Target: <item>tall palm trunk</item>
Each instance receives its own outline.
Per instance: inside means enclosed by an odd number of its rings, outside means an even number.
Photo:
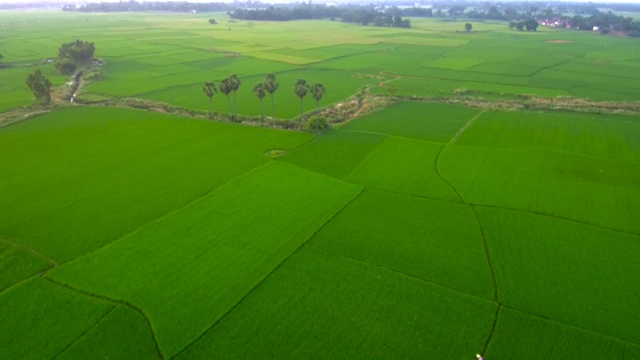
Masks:
[[[316,132],[318,131],[319,123],[319,100],[316,100],[316,117],[315,128]]]
[[[234,100],[234,108],[233,110],[235,115],[237,112],[237,108],[236,95],[236,91],[233,92]]]
[[[273,93],[270,94],[271,98],[271,116],[273,119],[274,115],[274,98]]]
[[[304,112],[303,103],[303,99],[301,96],[301,117],[302,117]]]
[[[261,121],[264,122],[264,105],[262,97],[260,100],[261,104]]]

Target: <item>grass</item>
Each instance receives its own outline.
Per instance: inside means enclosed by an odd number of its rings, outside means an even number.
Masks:
[[[637,312],[637,279],[640,274],[640,266],[634,259],[640,248],[640,236],[624,234],[564,220],[519,212],[479,207],[478,212],[495,266],[497,280],[500,285],[501,299],[505,305],[544,317],[637,344],[640,340],[640,318]]]
[[[633,233],[640,233],[639,220],[640,191],[637,181],[640,175],[640,167],[633,164],[546,150],[481,148],[468,146],[448,146],[443,149],[437,166],[440,172],[458,191],[468,203],[517,209],[567,218],[587,223]]]
[[[384,135],[373,134],[369,133],[348,132],[337,130],[333,130],[315,138],[314,141],[310,142],[281,158],[283,161],[288,162],[307,169],[341,179],[347,176],[377,148],[382,144],[385,139]]]
[[[616,359],[634,359],[640,357],[640,347],[635,345],[593,332],[587,331],[560,323],[507,309],[502,309],[499,316],[493,340],[486,354],[486,358],[532,359],[577,359],[581,358]]]
[[[100,358],[106,359],[113,358],[157,359],[158,357],[149,327],[142,316],[132,309],[124,305],[118,305],[96,325],[57,357],[63,359]]]
[[[89,330],[113,309],[114,305],[106,301],[85,296],[78,293],[61,287],[41,278],[33,278],[0,293],[0,302],[2,306],[3,321],[0,325],[0,357],[7,359],[32,359],[53,358],[64,351],[66,347]]]
[[[168,216],[147,225],[134,233],[95,252],[55,270],[50,275],[55,279],[90,292],[133,303],[148,315],[156,333],[162,353],[169,357],[175,355],[225,314],[246,294],[360,191],[357,187],[280,162],[273,162],[224,186],[198,201]],[[167,292],[158,290],[163,288],[172,289]],[[185,299],[186,292],[193,294]]]
[[[341,257],[313,247],[305,247],[290,259],[271,277],[244,301],[237,309],[181,355],[178,359],[207,358],[223,353],[231,358],[272,357],[294,359],[321,356],[331,358],[350,358],[363,359],[396,357],[409,358],[423,358],[436,354],[443,359],[457,359],[472,356],[481,348],[491,328],[496,305],[471,297],[461,297],[456,293],[395,272]]]
[[[436,160],[443,145],[434,143],[390,136],[378,147],[345,179],[352,182],[371,188],[411,195],[427,197],[456,202],[462,201],[455,190],[440,177],[436,170]]]
[[[480,111],[460,106],[431,103],[402,102],[391,107],[356,120],[349,123],[341,128],[347,130],[376,132],[386,134],[444,143],[448,142],[465,124]]]
[[[472,210],[467,206],[372,190],[367,190],[330,222],[311,240],[311,244],[342,255],[382,266],[441,285],[488,299],[492,299],[493,291],[492,282],[482,243],[482,236],[476,223]]]
[[[611,116],[601,115],[568,114],[543,112],[506,112],[495,111],[484,113],[474,121],[473,126],[464,131],[456,141],[455,144],[510,149],[545,149],[633,163],[637,163],[640,158],[640,152],[637,145],[628,135],[635,133],[639,125],[632,117]]]
[[[53,264],[48,260],[17,244],[11,243],[6,241],[0,240],[0,262],[3,270],[0,274],[0,291],[4,290],[13,285],[51,268]]]
[[[37,248],[40,252],[61,262],[68,261],[102,246],[152,220],[189,203],[234,178],[268,161],[264,153],[271,149],[289,150],[311,139],[310,135],[194,120],[183,119],[147,112],[110,108],[89,108],[75,107],[54,112],[4,129],[0,135],[0,158],[4,166],[4,175],[0,181],[0,205],[11,209],[0,224],[0,233],[13,241]]]
[[[253,84],[270,71],[284,76],[290,71],[313,75],[313,70],[333,70],[341,74],[335,77],[328,73],[309,81],[322,81],[329,90],[327,102],[337,102],[345,99],[365,83],[352,80],[345,86],[346,72],[373,75],[392,73],[412,81],[414,85],[397,82],[397,93],[403,95],[451,97],[453,88],[465,87],[489,98],[519,95],[529,93],[547,97],[563,95],[582,96],[595,100],[634,100],[639,89],[634,77],[638,66],[634,61],[638,45],[630,39],[594,36],[588,33],[559,31],[545,28],[534,34],[509,31],[505,23],[495,22],[476,23],[471,34],[463,33],[464,21],[443,21],[432,19],[413,19],[414,27],[408,30],[388,28],[358,27],[334,21],[290,22],[231,21],[223,14],[216,14],[220,25],[210,26],[207,21],[209,14],[98,14],[29,12],[29,17],[13,12],[6,12],[0,16],[0,24],[7,35],[3,44],[4,62],[11,65],[42,64],[43,59],[54,57],[60,43],[72,40],[63,28],[96,42],[98,56],[106,60],[105,78],[82,90],[89,96],[136,96],[196,109],[205,109],[207,104],[200,90],[202,82],[221,79],[232,73],[239,74],[246,84]],[[31,68],[2,69],[4,81],[0,82],[0,112],[29,104],[32,97],[24,85],[24,79]],[[239,93],[246,102],[239,111],[246,115],[258,115],[259,107],[247,85]],[[43,65],[46,74],[59,86],[66,81],[65,77],[55,74],[52,64]],[[279,113],[280,118],[293,118],[297,114],[293,107]],[[296,102],[290,92],[280,106]]]

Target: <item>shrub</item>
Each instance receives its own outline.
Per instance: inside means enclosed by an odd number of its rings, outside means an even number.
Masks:
[[[310,130],[315,130],[316,128],[316,121],[317,123],[317,129],[325,129],[329,127],[329,123],[328,122],[324,117],[320,116],[314,116],[310,117],[306,124],[306,128]]]

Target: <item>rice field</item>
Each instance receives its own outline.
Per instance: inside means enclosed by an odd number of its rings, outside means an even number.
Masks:
[[[474,24],[473,33],[462,32],[464,23],[413,18],[413,28],[408,30],[351,26],[337,21],[293,22],[277,23],[229,20],[225,14],[99,14],[30,12],[28,16],[5,11],[0,14],[0,26],[6,35],[0,41],[5,63],[20,66],[4,69],[0,89],[0,112],[31,104],[31,96],[24,84],[24,77],[36,67],[42,68],[55,85],[61,86],[67,79],[54,73],[53,64],[45,64],[42,60],[54,57],[60,44],[79,37],[95,43],[98,56],[105,60],[103,79],[84,88],[83,93],[89,100],[116,97],[137,97],[197,110],[208,110],[209,104],[201,89],[205,81],[219,81],[233,73],[240,75],[242,84],[237,93],[239,114],[250,116],[260,115],[260,103],[250,89],[268,73],[276,73],[281,86],[276,95],[274,118],[290,119],[300,115],[292,85],[298,77],[313,82],[321,82],[329,89],[321,104],[325,106],[342,101],[366,85],[375,93],[387,94],[389,88],[401,96],[452,97],[455,89],[464,89],[478,96],[490,98],[510,98],[516,95],[531,94],[543,97],[572,96],[598,101],[635,101],[639,92],[637,53],[639,44],[631,39],[541,28],[536,34],[510,31],[505,24],[490,22]],[[227,112],[226,99],[219,92],[216,96],[217,112]],[[219,25],[210,25],[206,20],[216,15]],[[303,110],[309,112],[314,108],[311,98]]]
[[[473,359],[480,352],[488,359],[639,359],[640,353],[640,121],[637,116],[564,112],[492,110],[434,102],[402,101],[320,133],[278,130],[113,107],[80,105],[61,107],[0,129],[0,210],[0,359],[169,358]],[[26,65],[0,69],[0,113],[33,102],[22,81],[36,61],[57,86],[67,81],[41,60],[54,55],[59,44],[79,36],[96,43],[97,55],[107,60],[104,79],[87,85],[82,94],[94,98],[135,97],[203,111],[210,106],[201,89],[202,83],[237,73],[243,82],[236,98],[240,114],[258,116],[261,105],[249,89],[268,72],[276,73],[281,86],[274,98],[275,118],[295,119],[301,108],[292,88],[297,77],[324,83],[328,90],[320,106],[344,101],[366,85],[378,93],[442,98],[463,87],[492,99],[527,94],[585,96],[592,100],[633,100],[638,93],[636,40],[544,29],[537,33],[511,33],[503,23],[476,23],[471,34],[462,33],[464,23],[414,19],[410,30],[363,27],[328,21],[297,21],[284,23],[232,22],[218,13],[219,26],[206,23],[211,14],[97,14],[0,12],[0,50],[6,63]],[[215,111],[228,112],[227,98],[216,93]],[[315,110],[315,103],[307,96],[303,111]],[[265,111],[270,114],[270,98],[265,98]]]

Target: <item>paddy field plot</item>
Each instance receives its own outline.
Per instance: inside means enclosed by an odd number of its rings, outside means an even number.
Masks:
[[[640,347],[636,344],[631,343],[550,320],[540,318],[505,308],[500,313],[492,342],[485,356],[500,359],[538,359],[542,358],[559,359],[597,358],[602,359],[636,359],[640,357]]]
[[[347,256],[385,267],[447,287],[464,291],[491,300],[493,292],[492,281],[483,247],[482,237],[470,206],[372,190],[367,190],[315,235],[310,244]]]
[[[294,359],[319,356],[325,358],[387,358],[391,357],[422,358],[437,352],[442,359],[461,359],[481,347],[490,330],[496,306],[488,301],[459,294],[450,290],[426,284],[408,276],[363,262],[349,259],[310,246],[304,248],[289,259],[231,314],[178,357],[180,359],[205,359],[223,353],[233,358],[273,357]]]
[[[217,187],[269,160],[263,153],[272,149],[289,150],[312,139],[311,135],[176,118],[147,112],[110,108],[68,108],[3,129],[0,135],[0,158],[5,168],[0,184],[0,203],[3,208],[11,208],[0,223],[0,232],[6,238],[35,248],[43,254],[64,262],[100,247],[151,220],[200,197]]]
[[[437,173],[436,162],[443,145],[429,142],[390,136],[353,170],[345,180],[364,185],[370,188],[405,194],[420,196],[456,202],[462,202],[461,198],[451,186]]]
[[[241,177],[182,209],[144,227],[122,239],[53,271],[52,278],[91,293],[122,300],[145,309],[157,335],[161,352],[173,357],[227,312],[249,291],[310,237],[316,230],[362,190],[357,187],[322,175],[318,175],[282,162],[272,162]],[[161,288],[171,288],[170,292],[161,294],[156,291]]]
[[[477,211],[489,246],[503,303],[507,306],[602,334],[611,335],[618,339],[637,344],[640,339],[640,317],[636,314],[639,303],[637,295],[637,280],[640,275],[640,265],[634,260],[640,249],[640,237],[551,217],[508,210],[479,207]]]

